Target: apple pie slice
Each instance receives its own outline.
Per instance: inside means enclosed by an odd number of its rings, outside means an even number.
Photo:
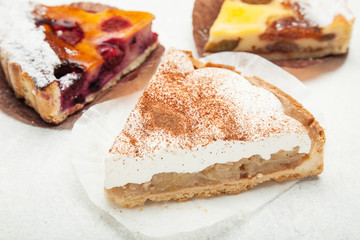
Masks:
[[[147,200],[156,201],[183,201],[193,198],[206,198],[226,194],[236,194],[265,181],[273,180],[280,181],[320,174],[323,168],[323,149],[325,141],[324,131],[311,114],[292,98],[282,91],[257,77],[245,78],[232,67],[199,62],[192,57],[191,53],[173,49],[169,49],[147,88],[131,113],[123,130],[117,137],[106,159],[105,193],[108,199],[123,207],[132,207],[143,205]]]
[[[208,39],[205,45],[205,52],[210,53],[222,51],[244,51],[258,54],[272,60],[308,59],[315,58],[319,58],[330,55],[347,54],[354,18],[342,0],[330,0],[326,1],[320,0],[225,0],[222,4],[220,11],[217,16],[210,29]]]
[[[122,76],[139,67],[157,46],[157,35],[150,30],[154,16],[146,12],[124,11],[100,4],[88,3],[78,3],[69,5],[53,6],[38,5],[22,3],[14,3],[12,7],[2,6],[1,12],[5,14],[0,37],[1,63],[10,86],[14,89],[17,97],[25,99],[26,103],[34,108],[45,121],[57,124],[65,120],[67,116],[79,110],[87,103],[92,101],[98,94],[116,83]]]

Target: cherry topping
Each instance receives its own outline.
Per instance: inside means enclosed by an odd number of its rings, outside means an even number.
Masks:
[[[57,21],[52,21],[52,26],[55,33],[57,37],[58,37],[70,45],[74,46],[80,42],[84,37],[84,34],[80,27],[75,23],[70,21],[64,20],[55,20]]]
[[[98,46],[98,50],[99,52],[102,56],[105,61],[104,66],[107,69],[111,69],[120,64],[124,56],[124,52],[121,48],[121,47],[116,45],[109,42],[105,43],[104,43]]]
[[[54,70],[54,74],[57,79],[59,79],[64,76],[70,73],[75,73],[81,76],[84,71],[84,68],[79,65],[75,63],[63,62],[61,65],[57,66]]]
[[[103,31],[108,32],[113,32],[122,30],[122,29],[130,27],[132,25],[131,22],[123,18],[119,17],[113,17],[109,19],[102,23],[101,27]]]

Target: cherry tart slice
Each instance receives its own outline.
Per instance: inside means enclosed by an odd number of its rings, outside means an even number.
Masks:
[[[125,11],[99,4],[89,3],[78,3],[69,5],[56,6],[34,5],[31,14],[34,26],[37,30],[41,30],[44,37],[44,42],[58,59],[54,65],[53,72],[44,77],[40,74],[32,75],[23,70],[21,65],[11,60],[11,54],[2,57],[2,64],[8,81],[15,91],[17,97],[25,98],[25,101],[37,111],[46,122],[58,124],[65,120],[69,115],[83,108],[85,104],[93,101],[96,96],[119,81],[121,77],[139,67],[157,46],[157,34],[152,32],[151,28],[154,17],[152,14],[145,12]]]

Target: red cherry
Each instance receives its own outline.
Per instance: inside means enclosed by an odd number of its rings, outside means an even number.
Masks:
[[[123,18],[119,17],[113,17],[109,19],[102,23],[101,28],[103,31],[108,32],[112,32],[119,31],[125,28],[127,28],[131,26],[131,22]]]
[[[76,23],[64,20],[57,20],[51,23],[54,31],[57,36],[58,37],[67,43],[73,46],[77,44],[84,38],[84,34],[80,27],[76,25]]]
[[[66,61],[60,65],[56,67],[55,66],[54,73],[55,77],[58,79],[70,73],[76,73],[79,77],[80,78],[85,70],[83,67],[78,64],[74,63],[70,63]]]
[[[111,69],[120,64],[124,56],[124,51],[117,46],[110,43],[104,43],[98,46],[98,48],[99,53],[100,53],[105,61],[104,66],[105,68],[110,69]]]

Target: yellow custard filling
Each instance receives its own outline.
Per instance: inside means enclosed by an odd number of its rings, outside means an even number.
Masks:
[[[290,9],[285,9],[281,4],[282,0],[274,0],[268,4],[249,4],[239,1],[230,0],[226,0],[222,6],[221,10],[216,20],[210,30],[210,36],[215,38],[218,37],[228,36],[231,37],[236,37],[240,35],[245,35],[258,34],[264,32],[266,29],[268,21],[276,17],[276,19],[293,15],[293,11]]]

